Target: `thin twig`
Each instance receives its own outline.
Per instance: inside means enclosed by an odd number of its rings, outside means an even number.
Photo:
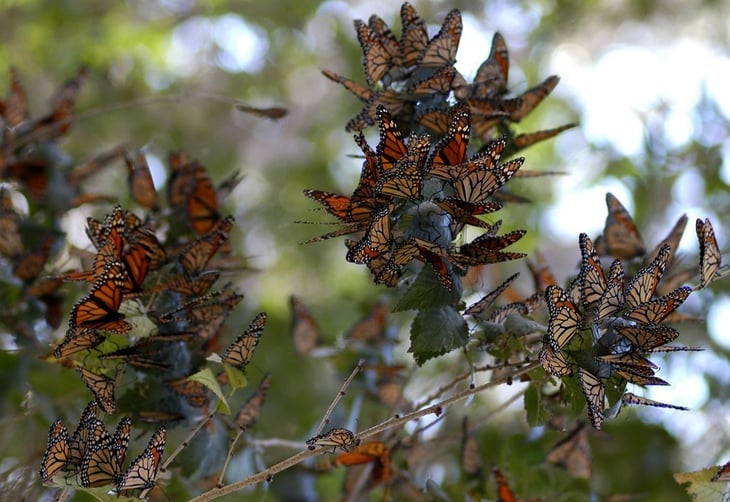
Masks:
[[[196,427],[192,429],[190,434],[188,436],[176,449],[167,459],[161,466],[160,469],[163,473],[172,461],[184,448],[188,446],[190,442],[194,437],[213,417],[215,412],[212,412],[207,415]]]
[[[470,369],[459,375],[458,375],[448,383],[443,385],[416,405],[417,409],[437,399],[449,390],[455,387],[458,383],[471,377],[475,373],[511,367],[520,367],[527,364],[530,364],[531,361],[520,360],[520,361],[511,362],[495,365],[488,364],[483,366]]]
[[[258,115],[264,115],[275,120],[284,115],[275,116],[265,112],[275,110],[284,110],[274,106],[270,109],[254,107],[240,100],[219,94],[195,91],[197,92],[185,92],[169,95],[143,97],[99,107],[69,116],[37,129],[13,143],[6,145],[6,153],[9,153],[9,148],[19,148],[35,140],[39,139],[48,133],[58,130],[65,126],[74,122],[78,122],[101,115],[105,115],[111,112],[138,107],[195,99],[214,101],[229,104],[235,106],[237,110]]]
[[[54,500],[54,502],[65,502],[71,494],[71,490],[69,486],[66,486]]]
[[[236,444],[238,440],[243,433],[245,429],[239,428],[237,433],[234,438],[231,439],[229,449],[223,466],[220,473],[217,481],[216,486],[219,487],[223,486],[223,478],[227,469],[227,467],[233,455],[233,451]]]
[[[362,440],[376,435],[389,429],[399,427],[410,421],[420,418],[429,414],[441,414],[445,407],[463,400],[473,394],[498,386],[538,367],[539,362],[533,362],[523,367],[516,369],[514,373],[504,376],[497,380],[489,382],[473,388],[468,388],[441,402],[402,416],[396,415],[379,424],[358,433],[357,437]],[[213,489],[190,500],[190,502],[206,502],[273,478],[274,475],[305,460],[312,456],[325,453],[324,449],[311,450],[306,449],[254,475],[234,483],[221,487]]]
[[[362,369],[364,363],[364,359],[360,359],[355,367],[340,389],[327,410],[321,422],[314,435],[315,436],[320,435],[325,425],[329,422],[329,418],[337,404],[338,404],[340,400],[346,393],[346,391],[355,377]]]
[[[247,443],[252,446],[264,448],[275,447],[280,447],[294,449],[301,449],[303,445],[303,441],[295,441],[277,438],[269,438],[267,439],[250,439]]]
[[[506,409],[508,407],[518,399],[524,395],[527,389],[522,389],[513,396],[501,404],[496,408],[492,410],[476,421],[472,424],[472,428],[475,430],[479,428],[488,422],[492,417]]]

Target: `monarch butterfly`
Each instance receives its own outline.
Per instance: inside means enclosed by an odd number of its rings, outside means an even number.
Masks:
[[[159,317],[160,321],[166,323],[174,320],[174,314],[185,311],[190,316],[194,316],[199,320],[201,309],[214,305],[228,304],[235,295],[228,292],[232,284],[230,282],[224,285],[222,289],[200,296],[194,297],[181,305],[173,309],[160,314]],[[230,306],[235,306],[236,303]]]
[[[121,495],[125,495],[128,490],[138,489],[147,490],[154,486],[159,466],[164,453],[166,436],[166,427],[160,426],[153,435],[143,453],[133,460],[129,467],[119,479],[117,483],[117,490]]]
[[[386,322],[389,310],[388,305],[382,302],[378,302],[373,305],[365,317],[361,319],[346,332],[345,339],[349,340],[365,342],[378,342],[382,340],[385,334]]]
[[[634,394],[629,392],[626,392],[622,395],[621,400],[622,404],[629,405],[638,405],[658,407],[675,409],[685,411],[689,411],[689,408],[686,407],[668,404],[656,401],[640,396]]]
[[[109,377],[95,373],[82,367],[78,367],[77,371],[96,400],[105,413],[112,414],[115,412],[116,408],[114,395],[115,387],[115,382]]]
[[[419,201],[422,197],[424,163],[430,147],[430,138],[427,134],[419,137],[412,139],[408,146],[408,153],[397,162],[391,171],[386,171],[383,176],[379,179],[375,188],[376,193],[382,196]]]
[[[368,20],[368,26],[372,31],[383,43],[387,45],[389,52],[395,55],[399,55],[399,50],[397,38],[396,38],[386,21],[374,13]]]
[[[497,201],[490,201],[478,203],[472,203],[453,198],[454,197],[430,199],[435,204],[445,211],[451,216],[452,220],[450,227],[452,235],[456,235],[463,229],[464,225],[470,225],[486,229],[489,234],[493,228],[493,224],[476,218],[476,216],[491,213],[499,210],[503,207],[501,203]]]
[[[453,179],[450,167],[462,164],[466,159],[467,150],[470,137],[470,133],[469,122],[470,116],[468,107],[464,105],[459,105],[455,108],[453,117],[450,123],[448,132],[444,138],[436,145],[428,163],[430,167],[429,175],[448,180]]]
[[[494,169],[475,169],[458,178],[454,183],[455,198],[474,203],[484,201],[491,196],[512,178],[512,177],[523,164],[525,158],[521,157],[500,165]],[[484,158],[479,157],[477,162],[483,162]],[[471,160],[470,164],[475,161]]]
[[[55,237],[51,235],[43,239],[37,249],[32,250],[17,257],[13,266],[13,274],[24,282],[29,283],[36,279],[41,273],[48,259],[52,247],[55,241]]]
[[[39,473],[42,480],[46,482],[61,470],[65,469],[68,463],[69,454],[68,433],[65,424],[60,420],[54,421],[49,430],[47,447],[45,451],[42,459]]]
[[[645,324],[659,324],[666,318],[687,299],[692,290],[689,286],[683,286],[657,299],[649,301],[627,310],[622,317]]]
[[[348,452],[336,455],[333,461],[334,465],[353,466],[368,463],[373,463],[374,465],[369,479],[374,483],[381,483],[385,485],[387,490],[392,472],[389,449],[381,441],[376,441],[360,444],[355,446]]]
[[[404,141],[402,134],[390,113],[384,106],[378,105],[376,109],[376,114],[379,130],[380,139],[376,149],[376,154],[378,161],[378,176],[390,172],[396,165],[399,160],[408,154],[408,149]]]
[[[340,84],[364,102],[368,102],[373,97],[374,93],[369,87],[358,83],[352,80],[325,69],[321,70],[323,75],[332,81]]]
[[[69,466],[73,466],[77,474],[81,474],[82,467],[84,462],[90,455],[93,448],[105,444],[110,444],[111,438],[103,422],[94,416],[92,416],[82,421],[79,425],[79,435],[72,438],[70,445]]]
[[[518,302],[505,305],[493,310],[484,320],[489,323],[500,324],[504,323],[509,316],[516,315],[527,315],[530,308],[528,306],[525,302]]]
[[[417,247],[423,261],[429,264],[435,273],[438,279],[445,288],[450,291],[453,286],[453,271],[451,263],[455,259],[449,251],[437,244],[418,238],[413,238],[413,241]]]
[[[6,127],[13,129],[24,122],[29,119],[27,100],[24,90],[17,71],[14,67],[10,67],[9,71],[10,81],[10,89],[8,97],[2,102],[3,106],[0,108]]]
[[[129,442],[131,429],[131,419],[128,417],[123,417],[118,424],[112,437],[112,452],[117,458],[118,464],[122,466],[125,458]]]
[[[421,19],[416,11],[410,3],[404,2],[401,7],[400,14],[402,26],[402,34],[400,42],[400,48],[403,59],[403,65],[408,68],[416,65],[421,54],[429,41],[428,32],[425,22]]]
[[[613,257],[627,260],[645,254],[645,249],[642,239],[629,213],[613,194],[609,193],[606,194],[606,202],[608,210],[608,215],[605,223],[601,245],[596,245],[598,251],[600,255],[608,255]]]
[[[82,412],[78,425],[71,436],[69,442],[69,465],[74,466],[78,466],[84,458],[88,445],[96,442],[106,430],[103,423],[95,416],[99,407],[97,400],[92,400],[86,406]]]
[[[379,441],[357,444],[347,452],[336,456],[334,461],[334,465],[344,465],[348,466],[371,462],[384,456],[384,454],[388,453],[388,449],[383,442]],[[347,429],[342,430],[349,432]]]
[[[474,315],[481,317],[485,312],[504,291],[507,290],[520,274],[516,273],[509,277],[501,284],[478,301],[467,308],[464,312],[465,315]]]
[[[493,37],[490,52],[488,57],[479,67],[470,90],[470,97],[481,99],[494,98],[502,95],[507,92],[507,86],[509,67],[509,56],[505,41],[502,35],[497,32]]]
[[[668,386],[670,384],[662,379],[654,376],[650,376],[642,374],[628,367],[614,369],[616,373],[625,380],[632,383],[643,386],[654,385]]]
[[[140,151],[133,152],[127,152],[125,155],[125,160],[128,172],[128,181],[130,192],[134,201],[142,207],[155,211],[159,210],[159,205],[156,191],[149,167],[145,155]]]
[[[162,411],[158,411],[141,411],[137,412],[137,415],[140,420],[146,423],[175,422],[179,422],[185,419],[185,416],[177,413]]]
[[[196,164],[190,182],[192,186],[188,187],[185,203],[186,213],[188,221],[194,232],[198,235],[202,235],[206,234],[212,230],[220,220],[222,216],[219,212],[219,205],[216,191],[206,170],[202,165]]]
[[[665,244],[669,245],[671,249],[670,255],[667,260],[666,267],[669,268],[673,260],[675,253],[678,248],[688,220],[687,215],[683,214],[677,220],[667,236],[659,243],[648,257],[647,262],[653,262]]]
[[[519,240],[526,234],[526,230],[516,230],[499,236],[495,236],[488,233],[483,234],[470,242],[461,246],[458,253],[454,255],[459,264],[472,265],[480,265],[505,261],[526,257],[526,253],[504,252],[498,251],[511,245]]]
[[[326,447],[333,447],[332,451],[333,455],[338,447],[339,448],[346,452],[349,452],[351,447],[355,446],[360,443],[355,438],[354,434],[350,430],[343,428],[332,428],[326,432],[318,435],[307,440],[306,443],[310,449],[314,450],[317,446]]]
[[[416,98],[423,98],[435,94],[447,95],[450,91],[457,71],[452,66],[445,66],[435,71],[429,76],[405,88],[403,93]]]
[[[709,219],[705,219],[704,222],[700,219],[696,219],[696,232],[698,237],[700,248],[700,288],[703,288],[713,280],[721,264],[721,255],[712,225]]]
[[[662,276],[671,252],[669,245],[664,245],[653,261],[648,265],[639,270],[628,284],[625,295],[626,302],[626,306],[631,307],[650,301]]]
[[[122,348],[113,352],[103,354],[98,357],[101,359],[121,359],[127,364],[138,367],[143,368],[162,370],[168,370],[171,366],[169,363],[159,360],[163,358],[161,351],[143,350],[139,347],[145,345],[142,342],[134,345]],[[148,338],[144,340],[150,340]]]
[[[658,326],[652,325],[642,325],[634,327],[632,326],[616,327],[616,332],[627,340],[640,352],[648,352],[660,346],[673,341],[679,336],[679,332],[675,329],[671,327],[662,325]]]
[[[671,276],[664,275],[660,283],[655,291],[655,296],[662,296],[682,285],[690,281],[693,277],[695,275],[693,271],[689,270],[683,270],[670,275]]]
[[[571,376],[573,373],[572,367],[565,357],[563,353],[559,351],[555,351],[551,345],[551,340],[546,336],[543,340],[543,345],[539,356],[539,360],[543,368],[548,374],[556,376]]]
[[[615,368],[621,368],[632,372],[636,372],[650,376],[654,375],[654,370],[658,369],[658,366],[642,356],[634,352],[624,352],[626,353],[621,353],[598,356],[598,359],[609,363]]]
[[[506,148],[506,138],[504,136],[496,140],[492,141],[488,144],[479,152],[467,161],[457,165],[450,170],[449,177],[440,176],[445,180],[453,182],[470,174],[476,171],[497,171],[499,167],[499,162]],[[437,170],[431,173],[437,176],[444,174],[444,170]]]
[[[151,288],[152,292],[167,291],[173,291],[188,297],[193,297],[205,294],[220,276],[220,272],[216,271],[205,271],[193,276],[184,273],[171,279],[166,283]]]
[[[599,301],[594,312],[594,324],[600,324],[603,319],[618,314],[624,307],[625,300],[624,285],[624,270],[620,260],[616,259],[612,264],[609,270],[607,284],[606,288]]]
[[[559,82],[559,76],[549,76],[546,80],[534,87],[527,90],[515,98],[501,100],[500,105],[501,109],[507,112],[511,121],[518,122],[538,106],[547,95],[549,95]]]
[[[53,356],[57,359],[63,359],[77,352],[93,348],[101,344],[107,338],[96,330],[89,328],[70,328],[67,332],[64,338],[53,350]]]
[[[439,32],[428,43],[418,58],[417,63],[417,67],[434,67],[453,66],[462,31],[462,21],[460,12],[456,9],[452,9],[447,15]]]
[[[189,404],[194,407],[201,407],[207,404],[209,400],[208,395],[208,389],[203,383],[190,379],[187,376],[172,380],[168,380],[165,382],[169,388],[186,399]]]
[[[211,231],[186,245],[181,252],[178,257],[179,262],[184,272],[192,276],[196,275],[203,272],[212,258],[228,238],[228,234],[233,227],[234,218],[230,215],[218,221]]]
[[[124,315],[118,312],[122,299],[122,288],[124,284],[124,276],[117,261],[108,265],[95,283],[89,294],[78,301],[71,312],[69,323],[69,328],[90,328],[118,333],[125,333],[133,327],[123,319]]]
[[[718,469],[718,470],[712,477],[710,480],[712,482],[730,482],[730,460]]]
[[[497,483],[497,501],[500,502],[518,502],[518,501],[514,493],[507,483],[506,479],[499,469],[495,466],[493,466],[492,471],[494,476]]]
[[[351,198],[346,196],[326,191],[309,189],[304,191],[304,195],[320,203],[325,211],[345,223],[349,224],[354,223],[358,224],[368,222],[372,216],[373,206],[362,204],[354,204]],[[352,210],[358,209],[357,213]],[[359,224],[356,228],[360,228]]]
[[[396,246],[395,249],[390,250],[377,259],[373,259],[367,264],[374,276],[374,282],[377,284],[384,284],[388,287],[395,287],[402,275],[404,267],[419,255],[419,248],[411,242],[407,242]]]
[[[605,396],[605,387],[602,381],[584,368],[580,367],[577,372],[579,381],[587,402],[588,414],[589,419],[594,428],[600,430],[604,418]]]
[[[115,450],[114,444],[107,431],[104,432],[97,442],[90,444],[87,449],[78,471],[81,486],[86,487],[93,487],[102,486],[115,483],[122,470],[122,465],[119,461],[119,457]]]
[[[481,477],[483,471],[482,462],[479,454],[477,441],[472,426],[471,421],[467,415],[464,415],[462,422],[461,459],[462,470],[470,477]]]
[[[346,131],[350,132],[355,131],[360,131],[366,127],[375,124],[377,120],[377,109],[380,105],[386,108],[394,115],[408,119],[413,116],[415,109],[415,102],[411,101],[405,101],[402,95],[392,90],[382,90],[374,93],[372,97],[366,102],[362,110],[357,116],[350,120],[346,126]]]
[[[364,157],[359,180],[357,186],[353,192],[351,199],[354,206],[351,210],[350,220],[355,221],[361,219],[355,211],[362,205],[368,216],[373,212],[373,208],[383,204],[383,199],[378,197],[375,191],[379,175],[379,162],[377,153],[373,150],[367,142],[362,132],[358,132],[354,137],[357,144],[363,153]]]
[[[65,82],[54,94],[51,100],[51,113],[39,120],[34,124],[34,128],[42,128],[53,127],[47,134],[48,137],[59,137],[67,134],[71,126],[70,120],[72,116],[71,109],[82,88],[88,77],[88,69],[82,66],[78,71],[75,77]]]
[[[189,320],[194,326],[196,338],[204,341],[202,349],[206,350],[215,342],[222,326],[237,302],[243,298],[243,295],[232,295],[225,303],[217,303],[205,305],[204,308],[194,310]]]
[[[518,134],[511,139],[512,152],[517,152],[539,142],[552,138],[565,131],[575,127],[579,124],[574,123],[570,123],[557,127],[528,133]],[[540,175],[546,174],[548,173],[540,173]]]
[[[531,274],[536,291],[544,292],[547,287],[551,285],[557,285],[557,281],[548,264],[543,254],[538,251],[535,254],[535,263],[530,260],[526,260],[527,266]]]
[[[197,163],[187,153],[170,151],[168,157],[168,164],[170,171],[170,176],[167,185],[167,197],[170,207],[177,208],[184,206],[192,181],[194,167]]]
[[[564,438],[554,445],[546,455],[547,462],[565,467],[570,474],[577,478],[590,479],[591,475],[591,452],[590,445],[588,441],[588,430],[585,422],[581,422],[568,432]]]
[[[267,317],[267,313],[263,312],[257,315],[246,330],[227,348],[222,358],[222,362],[236,367],[243,371],[252,357],[262,335]]]
[[[237,426],[244,430],[255,424],[268,392],[271,382],[271,374],[267,373],[262,379],[256,390],[246,401],[237,414],[234,421]]]
[[[448,133],[452,120],[452,115],[449,108],[443,107],[426,107],[424,106],[415,111],[413,121],[417,123],[440,136],[446,135]]]
[[[701,347],[676,346],[670,346],[661,346],[653,348],[648,351],[652,353],[661,352],[693,352],[704,351],[705,349]]]
[[[373,259],[389,251],[392,238],[390,223],[390,212],[393,208],[393,205],[380,210],[370,224],[363,237],[358,244],[349,250],[346,256],[347,261],[354,263],[368,263]]]
[[[354,24],[357,34],[358,40],[363,52],[362,61],[362,65],[367,83],[371,87],[383,79],[391,70],[400,66],[399,55],[400,49],[398,46],[397,41],[392,38],[382,37],[372,29],[372,27],[359,20],[355,20]]]
[[[600,260],[591,240],[586,233],[581,233],[579,237],[579,242],[582,258],[581,272],[579,278],[581,298],[582,304],[586,310],[592,309],[600,300],[606,289],[607,283],[605,273],[601,265]]]
[[[319,328],[316,321],[299,297],[292,295],[290,299],[292,314],[291,335],[295,352],[300,355],[307,355],[312,349],[318,345],[321,336]]]

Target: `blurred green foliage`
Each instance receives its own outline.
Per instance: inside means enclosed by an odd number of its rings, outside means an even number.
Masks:
[[[390,22],[396,20],[398,4],[279,1],[271,2],[106,1],[50,2],[28,0],[3,3],[0,18],[0,59],[18,70],[35,114],[46,108],[42,100],[83,63],[90,68],[90,78],[75,107],[82,117],[60,145],[78,163],[121,143],[142,148],[162,162],[169,150],[184,150],[205,164],[216,182],[238,168],[246,177],[225,203],[240,225],[231,236],[235,252],[247,258],[250,269],[232,278],[247,297],[228,322],[229,336],[240,332],[255,312],[267,310],[270,320],[249,373],[273,371],[273,383],[262,418],[250,434],[257,438],[306,439],[356,360],[355,354],[330,360],[297,356],[289,343],[289,295],[303,295],[323,333],[323,343],[331,345],[380,297],[395,305],[391,292],[372,284],[364,268],[345,263],[341,238],[301,247],[299,242],[323,232],[296,220],[323,220],[301,192],[305,187],[347,192],[356,183],[360,160],[347,157],[358,150],[343,126],[359,109],[357,101],[318,73],[325,67],[344,75],[359,75],[360,54],[350,20],[377,12]],[[557,500],[585,500],[587,491],[599,497],[623,493],[645,495],[647,500],[687,500],[670,473],[696,469],[726,459],[730,449],[730,431],[723,417],[727,415],[729,351],[707,337],[705,326],[682,328],[683,344],[709,346],[712,352],[690,369],[705,378],[711,395],[702,408],[685,415],[667,410],[662,418],[690,423],[713,434],[697,433],[681,445],[659,425],[645,424],[630,411],[607,423],[604,432],[591,434],[595,474],[589,484],[543,462],[544,452],[560,438],[556,432],[528,428],[523,407],[510,411],[480,428],[479,439],[484,465],[498,464],[517,494]],[[728,119],[708,95],[703,97],[693,138],[677,148],[667,141],[663,109],[645,117],[644,151],[628,159],[610,146],[592,147],[576,132],[526,151],[527,167],[534,170],[562,170],[572,174],[571,151],[589,150],[599,166],[584,184],[618,180],[632,195],[636,225],[663,236],[675,193],[691,171],[703,181],[693,200],[714,220],[721,243],[727,242],[723,218],[730,210],[727,179],[720,168],[727,160]],[[474,17],[489,39],[496,28],[505,34],[512,59],[531,83],[546,75],[550,54],[559,43],[581,44],[595,59],[624,23],[639,23],[662,34],[704,22],[707,27],[697,39],[714,47],[728,47],[727,31],[715,28],[728,18],[727,5],[695,1],[662,6],[653,2],[504,1],[415,4],[424,19],[436,24],[452,6]],[[0,490],[38,500],[42,491],[36,470],[46,442],[48,425],[57,417],[74,424],[89,394],[73,372],[38,359],[41,347],[8,341],[0,355]],[[569,244],[542,239],[541,215],[556,196],[550,182],[525,182],[519,188],[534,204],[509,207],[499,216],[531,230],[517,251],[539,250],[567,268],[579,259],[575,236]],[[271,484],[223,500],[336,500],[343,468],[313,485],[311,477],[298,470],[278,475]],[[215,474],[227,438],[212,433],[181,456],[165,492],[169,501],[189,498],[191,484],[180,481]],[[457,473],[457,438],[433,457],[434,470],[413,475],[415,485],[432,477],[457,501],[465,491]],[[521,131],[554,126],[583,113],[570,96],[558,93],[535,112]],[[450,364],[465,367],[456,352],[450,360],[425,363],[418,382],[406,392],[414,400],[446,381]],[[251,45],[227,45],[220,35],[226,20],[253,27],[266,43],[261,54]],[[118,165],[94,177],[89,184],[99,193],[112,193],[127,207],[124,166]],[[245,455],[230,469],[239,478],[288,455],[287,451],[270,450]],[[276,122],[238,112],[221,96],[259,106],[284,105],[290,116]],[[409,313],[397,313],[389,319],[399,341],[393,357],[407,363]],[[476,399],[465,409],[454,407],[454,415],[481,416],[507,398],[489,393]],[[512,263],[477,281],[477,289],[488,291],[524,265]],[[252,53],[256,67],[232,72],[222,63],[238,51]],[[363,429],[386,418],[380,409],[364,407],[357,426]],[[702,293],[704,309],[729,293],[726,281]],[[534,384],[524,397],[528,418],[538,414]],[[62,223],[76,243],[84,243],[85,236],[70,217]],[[168,435],[168,452],[179,444],[191,423]],[[356,404],[357,387],[339,406],[348,410]],[[0,68],[0,89],[8,82],[8,66]],[[494,481],[485,478],[487,496],[495,497]],[[407,472],[407,459],[397,458],[398,467]],[[158,186],[165,174],[153,168]],[[4,287],[3,301],[14,291]],[[597,228],[605,214],[595,214]],[[72,500],[91,500],[79,493]]]

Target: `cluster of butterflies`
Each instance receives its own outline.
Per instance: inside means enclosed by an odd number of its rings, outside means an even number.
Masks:
[[[525,257],[523,253],[501,251],[524,237],[525,231],[519,230],[497,235],[501,222],[490,224],[477,217],[501,210],[502,188],[517,172],[524,162],[523,157],[500,163],[506,144],[504,138],[493,142],[486,151],[467,158],[469,138],[469,109],[458,106],[447,135],[431,149],[430,136],[412,136],[406,140],[389,112],[380,105],[377,110],[380,140],[374,152],[361,133],[355,138],[365,156],[358,185],[351,196],[318,190],[305,190],[305,195],[319,202],[326,211],[337,218],[344,227],[306,242],[311,242],[343,234],[360,233],[361,238],[346,240],[348,261],[366,265],[373,274],[375,282],[391,287],[395,286],[411,261],[416,260],[429,264],[444,287],[451,290],[454,283],[454,269],[462,274],[471,267]],[[483,234],[470,242],[453,249],[450,244],[466,224],[485,229]],[[430,177],[437,183],[425,184]]]
[[[10,67],[10,86],[6,98],[0,101],[0,123],[2,130],[0,141],[0,255],[10,266],[10,274],[3,274],[2,281],[12,287],[18,287],[17,305],[40,304],[49,325],[56,329],[62,322],[64,296],[59,290],[62,282],[59,278],[44,277],[43,270],[50,257],[62,247],[62,232],[58,224],[58,218],[35,218],[32,214],[39,210],[59,214],[85,203],[110,199],[102,195],[83,193],[80,183],[123,150],[117,148],[101,157],[72,167],[67,156],[56,144],[56,140],[68,133],[73,118],[72,107],[87,77],[87,70],[83,68],[57,90],[51,100],[49,112],[35,120],[30,116],[27,96],[16,70]],[[5,323],[10,332],[17,332],[23,321],[10,314],[13,309],[9,308]],[[16,207],[22,207],[21,198],[26,198],[29,211],[19,211]]]
[[[406,2],[401,7],[402,36],[399,40],[381,17],[372,14],[367,23],[360,20],[353,21],[362,52],[362,66],[366,81],[364,85],[328,70],[323,70],[323,74],[329,79],[342,85],[365,103],[363,110],[347,124],[347,131],[359,131],[377,122],[377,107],[382,106],[388,109],[407,132],[420,128],[441,135],[447,134],[451,118],[451,102],[456,101],[467,106],[471,112],[471,126],[476,138],[490,139],[495,128],[500,127],[507,133],[509,122],[518,122],[534,109],[555,87],[560,79],[553,75],[540,84],[515,97],[508,97],[509,54],[504,39],[498,32],[494,36],[489,56],[479,67],[471,84],[454,68],[463,26],[460,12],[455,8],[449,12],[437,34],[429,38],[427,25],[410,3]],[[562,127],[514,137],[509,146],[517,150],[553,136],[575,125],[569,124]]]
[[[620,202],[610,192],[606,198],[609,212],[603,234],[595,243],[585,234],[580,235],[581,264],[580,272],[567,291],[555,284],[546,287],[544,299],[548,309],[549,321],[539,358],[545,371],[551,375],[565,377],[576,374],[587,401],[588,416],[593,426],[599,430],[606,414],[606,382],[610,379],[620,385],[630,383],[642,386],[670,384],[655,375],[659,367],[645,356],[652,353],[699,350],[691,347],[668,345],[679,337],[679,332],[669,323],[686,320],[686,316],[674,311],[692,294],[693,288],[684,284],[696,274],[690,271],[677,272],[671,267],[678,244],[687,222],[686,216],[682,216],[669,234],[652,253],[647,254],[640,236],[629,214]],[[721,255],[710,220],[697,219],[696,229],[700,247],[699,282],[695,289],[703,288],[717,278],[721,263]],[[681,409],[687,408],[657,402],[625,391],[610,411],[616,414],[623,404],[636,404]],[[629,266],[641,259],[640,266],[630,278],[626,277]],[[607,271],[601,263],[601,255],[615,258]]]
[[[504,185],[513,177],[551,174],[519,170],[525,159],[519,158],[500,163],[503,156],[555,135],[571,126],[514,137],[506,122],[520,120],[538,105],[557,84],[557,77],[551,77],[540,85],[515,98],[506,99],[509,61],[504,38],[495,35],[490,55],[480,68],[473,83],[469,85],[453,67],[462,30],[461,15],[456,9],[449,12],[439,32],[430,39],[426,24],[408,2],[401,9],[403,32],[401,39],[396,38],[384,20],[374,14],[367,23],[356,19],[355,26],[362,49],[366,86],[324,69],[326,77],[343,85],[366,103],[364,111],[348,124],[347,131],[358,131],[355,140],[364,156],[359,182],[351,196],[319,190],[306,190],[305,195],[319,202],[326,211],[338,219],[343,228],[306,242],[352,233],[360,234],[361,238],[347,240],[347,261],[368,266],[376,283],[394,287],[413,261],[428,263],[444,287],[451,290],[455,281],[471,267],[524,257],[522,253],[501,251],[524,236],[522,229],[497,236],[501,222],[490,224],[481,218],[501,209],[503,202],[527,202],[525,198],[507,192]],[[451,246],[466,224],[484,229],[484,235],[457,248]],[[374,124],[380,129],[380,140],[374,151],[368,144],[361,130]],[[469,140],[477,138],[480,148],[469,155]]]
[[[118,495],[126,495],[135,490],[148,491],[154,487],[158,471],[165,447],[166,431],[165,426],[160,426],[152,436],[143,452],[130,463],[125,471],[124,466],[130,439],[131,421],[130,417],[122,417],[112,435],[97,416],[98,410],[104,408],[95,401],[91,401],[83,411],[78,425],[70,437],[65,424],[60,420],[56,420],[50,427],[47,446],[41,462],[40,476],[44,483],[50,482],[57,473],[64,472],[66,480],[74,476],[79,486],[87,488],[114,485]]]
[[[51,351],[54,357],[63,362],[77,353],[98,347],[110,336],[122,334],[135,338],[136,342],[115,351],[99,350],[98,361],[104,366],[110,361],[119,360],[142,371],[152,371],[156,378],[164,378],[164,386],[193,406],[200,407],[208,403],[210,391],[204,383],[178,375],[184,360],[197,353],[204,356],[213,350],[227,316],[243,297],[227,287],[213,292],[207,292],[219,275],[218,271],[207,270],[207,265],[225,241],[233,223],[232,218],[223,218],[207,233],[181,246],[176,254],[166,253],[151,230],[133,214],[118,207],[102,221],[89,219],[88,234],[98,250],[90,270],[68,273],[63,276],[65,280],[83,280],[92,283],[90,292],[76,303],[69,318],[69,326],[65,338]],[[267,314],[262,312],[255,317],[251,324],[224,352],[220,360],[227,365],[243,370],[250,360],[264,330]],[[115,379],[87,368],[85,362],[74,361],[79,373],[105,412],[112,413],[116,410],[114,394]],[[123,301],[137,302],[141,297],[151,297],[153,306],[145,314],[157,321],[156,333],[136,332],[120,310]],[[142,286],[148,272],[158,270],[164,265],[169,267],[173,274],[159,275],[161,282],[151,287]],[[217,377],[221,385],[229,383],[225,371]]]

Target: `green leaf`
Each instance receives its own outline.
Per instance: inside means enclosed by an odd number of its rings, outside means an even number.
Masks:
[[[717,473],[720,467],[716,466],[697,471],[676,473],[674,474],[674,478],[677,483],[684,486],[687,492],[694,501],[701,502],[708,502],[721,500],[725,500],[724,495],[730,491],[730,487],[727,482],[713,482],[709,480]]]
[[[411,326],[411,345],[408,351],[413,353],[418,366],[430,359],[449,352],[466,344],[469,338],[467,325],[463,317],[452,307],[447,306],[439,309],[420,311],[416,316]]]
[[[224,396],[219,384],[210,368],[205,368],[200,371],[188,377],[188,379],[201,383],[207,387],[218,397],[219,401],[218,410],[225,414],[230,414],[230,408]]]
[[[246,387],[248,383],[247,379],[243,372],[237,368],[227,364],[223,364],[224,369],[228,378],[228,381],[234,391],[239,388]]]
[[[421,310],[432,309],[440,307],[454,305],[460,301],[463,288],[461,282],[458,277],[452,274],[453,282],[453,286],[451,291],[445,288],[436,275],[433,269],[429,266],[424,266],[411,287],[402,296],[395,307],[394,312],[413,310]]]

